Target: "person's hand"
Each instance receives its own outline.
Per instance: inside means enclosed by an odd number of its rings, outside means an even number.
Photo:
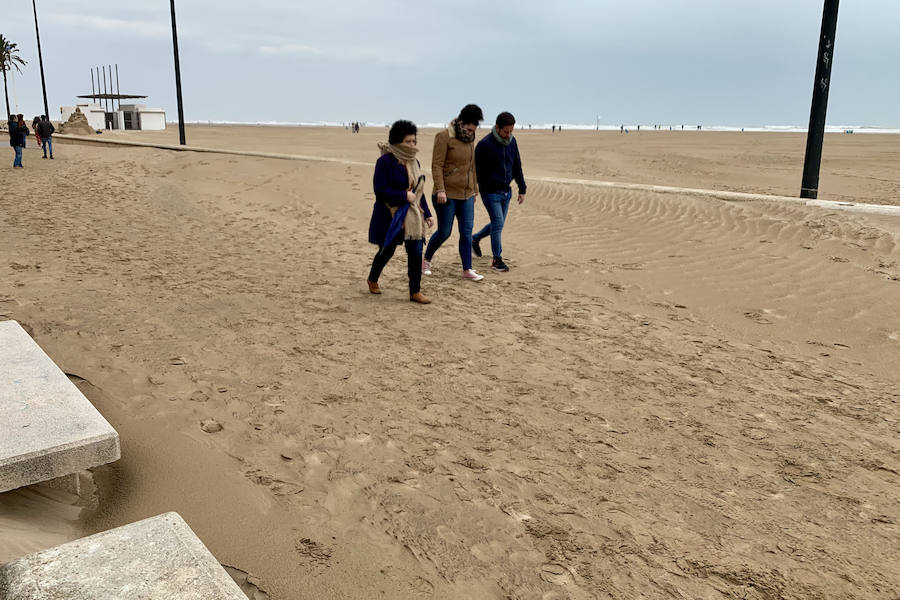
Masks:
[[[521,192],[518,196],[517,200],[518,204],[522,204],[525,200],[525,194],[521,194]]]
[[[417,196],[412,191],[408,191],[407,194],[407,200],[409,204],[414,204]]]
[[[445,204],[447,201],[447,196],[445,191],[441,191],[437,193],[437,203],[440,204]]]
[[[434,217],[428,217],[424,220],[429,229],[434,227]]]

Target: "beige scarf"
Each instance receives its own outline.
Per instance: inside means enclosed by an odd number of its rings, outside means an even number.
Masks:
[[[424,239],[427,231],[423,213],[419,202],[424,195],[424,181],[413,191],[413,187],[419,180],[421,173],[419,164],[416,158],[417,148],[413,148],[400,144],[387,144],[379,141],[378,145],[382,155],[389,153],[394,155],[397,160],[406,167],[410,183],[408,189],[416,194],[416,201],[410,205],[403,224],[404,240],[417,240]],[[397,207],[389,207],[392,215],[396,213]]]

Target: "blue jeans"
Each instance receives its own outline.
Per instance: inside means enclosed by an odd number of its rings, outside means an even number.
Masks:
[[[459,252],[463,269],[468,270],[472,268],[472,231],[474,223],[474,196],[464,200],[448,198],[446,203],[442,204],[437,203],[436,195],[432,195],[432,203],[437,219],[438,227],[436,231],[430,238],[425,254],[425,259],[430,261],[441,245],[451,236],[454,217],[459,221]]]
[[[492,254],[494,258],[502,258],[502,250],[501,235],[508,212],[512,194],[512,190],[501,193],[494,193],[482,194],[482,200],[490,218],[490,223],[473,235],[476,242],[489,235],[491,239],[491,244]]]
[[[22,164],[23,146],[14,146],[15,155],[13,167],[17,167],[16,166],[20,167],[24,166]]]
[[[51,157],[53,156],[52,143],[52,138],[46,138],[42,140],[42,146],[44,154],[44,157],[46,157],[49,149],[49,153]]]

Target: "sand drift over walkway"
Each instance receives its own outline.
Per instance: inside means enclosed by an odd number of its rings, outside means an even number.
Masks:
[[[900,206],[821,200],[806,200],[794,197],[716,190],[595,180],[537,176],[528,178],[532,181],[539,181],[597,187],[702,196],[737,201],[767,201],[800,202],[808,205],[847,211],[896,216],[900,216]],[[253,151],[184,145],[163,144],[133,140],[91,138],[86,140],[79,136],[62,136],[56,136],[71,142],[85,142],[138,147],[143,147],[177,151],[224,154],[229,155],[314,162],[321,162],[363,166],[369,163],[363,161],[307,155]],[[425,168],[425,172],[430,174],[430,170]]]
[[[631,141],[621,142],[619,162],[600,169],[586,141],[568,148],[545,133],[520,136],[526,174],[536,176],[525,204],[512,206],[504,241],[512,271],[473,283],[461,281],[453,242],[442,248],[422,289],[436,301],[425,308],[408,303],[402,262],[388,265],[379,298],[368,294],[363,279],[375,249],[366,243],[376,131],[354,137],[341,130],[259,134],[228,128],[196,133],[198,145],[236,147],[239,138],[297,154],[355,161],[351,164],[61,143],[55,162],[25,157],[25,174],[46,181],[46,187],[22,185],[19,171],[0,171],[0,185],[20,192],[0,198],[0,316],[21,321],[61,367],[91,383],[82,390],[122,436],[122,460],[95,473],[101,507],[81,522],[87,534],[171,510],[179,512],[217,558],[258,575],[273,599],[390,597],[395,598],[892,598],[898,579],[897,439],[900,360],[900,225],[894,217],[845,212],[794,202],[729,202],[693,195],[553,182],[549,178],[640,181],[632,176],[648,168]],[[709,189],[708,181],[745,193],[787,193],[785,180],[758,169],[787,143],[774,136],[771,147],[742,148],[762,183],[754,186],[744,168],[722,166],[689,142],[646,147],[645,160],[660,160],[658,185]],[[874,159],[868,172],[848,158],[826,167],[843,202],[855,186],[870,202],[889,204],[894,182],[880,183],[887,165]],[[843,171],[853,172],[853,185],[838,186]],[[487,222],[479,205],[475,227]]]

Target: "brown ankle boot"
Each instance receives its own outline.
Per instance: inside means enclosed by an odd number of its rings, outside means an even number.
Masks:
[[[367,280],[367,282],[368,288],[371,294],[381,294],[382,292],[378,283],[376,282],[371,281]]]
[[[410,301],[415,302],[421,304],[429,304],[433,301],[420,292],[415,293],[410,295]]]

